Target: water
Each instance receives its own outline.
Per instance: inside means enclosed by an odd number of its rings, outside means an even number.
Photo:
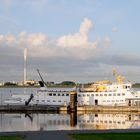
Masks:
[[[73,114],[75,113],[68,114],[64,113],[60,114],[46,113],[40,114],[42,113],[34,114],[30,113],[26,114],[22,113],[0,113],[0,132],[15,131],[33,131],[58,130],[62,130],[87,129],[93,130],[106,129],[140,129],[140,114],[96,114],[92,113],[88,114]],[[36,92],[37,88],[1,88],[0,91],[0,104],[3,104],[3,100],[9,98],[12,93],[17,93],[21,94],[26,93],[32,93]],[[140,90],[140,89],[136,89],[139,90]]]
[[[81,130],[88,129],[92,130],[107,129],[140,129],[140,115],[132,114],[80,114],[76,116],[77,115],[71,114],[24,114],[10,114],[4,113],[6,114],[1,113],[3,114],[0,114],[0,132],[15,131],[32,131],[59,130],[68,130],[83,129]]]

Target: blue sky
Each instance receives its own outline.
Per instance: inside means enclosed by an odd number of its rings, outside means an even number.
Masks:
[[[140,34],[140,7],[139,9],[140,1],[138,0],[115,0],[117,1],[109,0],[26,0],[22,1],[16,0],[1,0],[0,3],[0,57],[0,65],[1,69],[0,74],[0,81],[18,81],[23,80],[23,52],[24,48],[28,49],[27,63],[28,73],[28,79],[33,79],[38,80],[38,76],[36,70],[38,67],[44,74],[45,80],[54,81],[73,80],[77,82],[87,82],[105,79],[112,79],[112,68],[116,67],[119,73],[120,73],[133,82],[140,82],[139,78],[140,76],[140,58],[139,54],[140,50],[140,42],[139,38]]]

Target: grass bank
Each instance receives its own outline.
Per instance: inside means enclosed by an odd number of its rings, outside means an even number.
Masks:
[[[23,136],[0,136],[0,140],[22,140],[23,138]]]
[[[140,140],[140,132],[135,132],[137,133],[99,133],[85,134],[73,134],[69,136],[76,140]]]

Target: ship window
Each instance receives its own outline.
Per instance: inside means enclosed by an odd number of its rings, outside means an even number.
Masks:
[[[91,94],[91,96],[94,96],[94,94]]]
[[[117,96],[120,96],[120,94],[117,94]]]
[[[89,96],[89,94],[86,95]]]
[[[47,100],[47,102],[50,102],[50,100]]]
[[[60,102],[61,102],[61,100],[57,101]]]
[[[104,96],[107,96],[107,94],[104,94]]]
[[[64,96],[64,94],[61,95]]]
[[[95,94],[95,96],[98,96],[98,94]]]
[[[108,95],[111,96],[111,94]]]
[[[85,94],[83,94],[83,97],[85,97]]]
[[[81,97],[81,95],[78,95],[78,97]]]
[[[81,123],[81,120],[78,120],[79,123]]]
[[[123,96],[125,96],[125,93],[122,93]]]
[[[66,96],[69,96],[69,94],[66,94]]]
[[[42,102],[45,102],[45,100],[42,100]]]
[[[60,96],[60,94],[57,95]]]
[[[52,96],[51,92],[49,95],[50,96]]]
[[[98,117],[98,114],[95,114],[95,117]]]
[[[116,96],[116,94],[113,94],[113,96]]]
[[[56,102],[54,99],[53,102]]]
[[[100,94],[100,96],[103,96],[103,94]]]
[[[118,124],[121,124],[120,120],[119,122],[118,120]]]

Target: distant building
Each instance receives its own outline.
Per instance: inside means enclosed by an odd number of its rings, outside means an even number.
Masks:
[[[3,83],[0,83],[0,86],[3,86]]]
[[[27,80],[25,81],[19,82],[18,85],[21,86],[35,86],[39,85],[38,82],[37,82],[34,80]]]
[[[28,80],[24,81],[24,84],[27,85],[35,85],[36,83],[36,81],[32,80]]]
[[[56,84],[52,81],[47,81],[46,84],[49,85],[53,85]]]

